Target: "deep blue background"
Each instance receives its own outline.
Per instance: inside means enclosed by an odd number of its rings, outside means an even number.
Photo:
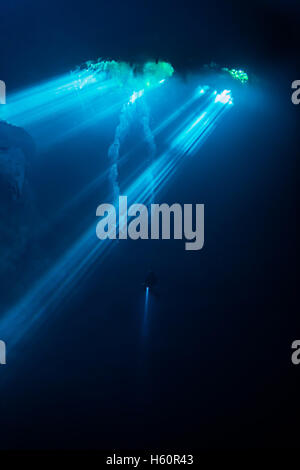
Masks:
[[[172,2],[110,1],[12,1],[1,8],[0,76],[13,91],[67,71],[85,60],[98,57],[137,61],[160,58],[170,61],[181,76],[213,60],[223,65],[232,64],[249,69],[262,79],[263,104],[240,112],[237,107],[205,144],[201,155],[183,166],[161,196],[163,202],[202,202],[206,208],[205,248],[197,253],[185,252],[181,242],[127,242],[119,245],[83,286],[76,287],[71,300],[23,345],[13,363],[0,371],[10,376],[1,389],[0,448],[96,448],[177,447],[294,446],[297,442],[295,431],[299,409],[297,386],[299,371],[290,361],[292,340],[299,338],[296,286],[297,275],[296,220],[296,168],[299,109],[290,102],[291,82],[297,78],[296,13],[295,2],[273,1],[245,2],[197,1]],[[151,323],[146,341],[141,342],[140,321],[144,296],[141,285],[150,264],[159,276],[159,296],[150,300]],[[68,185],[60,196],[64,200],[70,192]],[[52,237],[53,246],[61,241]]]

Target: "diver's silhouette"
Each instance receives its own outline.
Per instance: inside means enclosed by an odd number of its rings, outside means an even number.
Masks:
[[[157,284],[158,280],[156,274],[151,270],[150,270],[147,275],[143,285],[144,285],[145,290],[147,287],[149,290],[153,290]]]

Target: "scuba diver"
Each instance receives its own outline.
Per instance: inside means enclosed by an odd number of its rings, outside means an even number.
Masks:
[[[158,282],[158,279],[154,271],[150,270],[149,271],[143,284],[145,290],[148,289],[152,291],[154,290]]]

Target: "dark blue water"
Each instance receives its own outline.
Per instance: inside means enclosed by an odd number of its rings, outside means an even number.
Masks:
[[[18,312],[29,326],[13,346],[8,342],[8,365],[1,367],[0,448],[70,448],[221,447],[257,445],[290,445],[296,440],[289,425],[296,411],[296,378],[290,367],[290,345],[297,335],[297,312],[295,306],[295,223],[297,131],[296,126],[298,111],[290,102],[290,82],[297,78],[287,65],[289,54],[273,64],[269,26],[266,41],[253,36],[256,27],[242,16],[246,39],[238,43],[238,29],[227,39],[224,15],[217,16],[213,5],[205,11],[215,34],[207,32],[204,20],[200,29],[191,12],[181,6],[173,10],[163,7],[161,16],[155,6],[146,14],[147,7],[137,6],[129,30],[122,18],[129,7],[122,4],[116,17],[107,4],[97,13],[109,16],[111,26],[103,31],[94,15],[96,2],[89,2],[85,9],[45,2],[48,20],[43,17],[43,32],[40,26],[40,7],[31,2],[32,6],[5,7],[10,18],[2,33],[10,45],[3,56],[4,79],[16,91],[65,73],[81,61],[101,54],[100,45],[107,42],[107,57],[125,58],[127,48],[135,55],[156,53],[160,45],[165,57],[179,66],[175,79],[146,98],[153,130],[194,92],[197,81],[201,81],[200,66],[206,59],[247,61],[259,76],[246,93],[236,91],[235,104],[193,156],[184,157],[172,175],[157,193],[158,202],[205,203],[205,246],[198,252],[184,251],[184,241],[129,240],[115,244],[104,256],[95,256],[84,272],[31,324],[31,317],[36,315],[35,303]],[[119,119],[119,110],[66,137],[54,138],[88,118],[79,110],[60,121],[49,121],[49,128],[36,125],[27,129],[36,140],[37,150],[30,163],[27,202],[17,206],[15,219],[9,221],[11,233],[25,229],[26,248],[15,255],[15,270],[1,271],[1,320],[7,316],[83,235],[88,227],[96,226],[95,210],[99,203],[109,202],[111,190],[106,173],[109,169],[107,152]],[[135,171],[142,164],[147,149],[137,122],[131,129],[123,145],[120,172],[121,192],[135,177]],[[142,335],[145,294],[142,284],[150,267],[158,277],[157,291],[149,297],[147,335]],[[202,40],[212,37],[208,52],[199,51],[198,68],[191,77],[186,72],[193,69]],[[169,130],[157,137],[158,154],[164,151],[166,135],[177,127],[175,121]],[[22,38],[25,42],[20,75],[21,52],[11,58]],[[174,48],[174,37],[182,21],[181,39]],[[9,328],[11,339],[15,321],[13,316]],[[51,290],[42,298],[44,302],[54,294]],[[7,250],[15,250],[8,237]],[[183,25],[194,25],[189,32]],[[3,218],[0,225],[8,227]]]

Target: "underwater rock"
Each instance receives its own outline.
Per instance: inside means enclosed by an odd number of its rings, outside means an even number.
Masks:
[[[36,211],[31,189],[28,180],[28,168],[34,157],[35,153],[35,147],[33,139],[21,128],[9,124],[0,120],[0,281],[3,289],[0,300],[1,304],[11,292],[14,296],[20,286],[19,274],[26,265],[25,258],[32,258],[30,244],[36,225]]]
[[[33,140],[23,129],[9,124],[3,121],[0,121],[0,182],[1,192],[9,192],[12,199],[16,200],[22,197],[27,174],[28,163],[35,152],[35,146]]]

